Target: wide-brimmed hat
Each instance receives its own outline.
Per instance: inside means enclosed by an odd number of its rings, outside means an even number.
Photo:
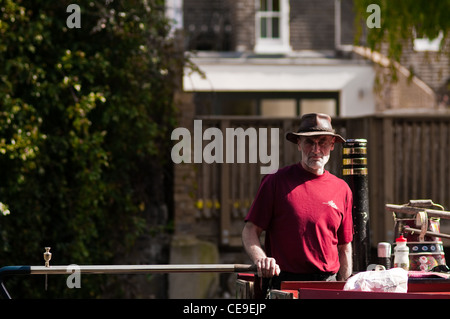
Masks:
[[[297,132],[288,132],[286,135],[286,139],[291,142],[297,144],[298,138],[300,136],[330,135],[336,137],[335,142],[338,143],[345,142],[344,138],[338,134],[336,134],[331,124],[331,118],[329,115],[321,113],[310,113],[302,116],[300,126]]]

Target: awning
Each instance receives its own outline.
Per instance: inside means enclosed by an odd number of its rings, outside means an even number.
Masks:
[[[325,65],[259,64],[196,64],[206,77],[204,79],[199,73],[186,73],[183,79],[183,87],[186,92],[209,92],[213,91],[218,92],[225,92],[229,91],[238,92],[279,91],[279,92],[318,91],[340,91],[351,82],[361,76],[365,76],[373,72],[371,67],[367,65],[351,65],[347,64]]]

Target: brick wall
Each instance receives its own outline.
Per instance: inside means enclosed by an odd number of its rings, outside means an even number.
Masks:
[[[419,110],[432,110],[436,108],[436,96],[434,92],[428,88],[424,82],[417,78],[411,78],[409,74],[404,73],[399,70],[396,71],[396,79],[394,80],[392,76],[392,72],[389,68],[381,67],[375,64],[375,68],[377,73],[377,84],[375,88],[376,94],[376,112],[395,111],[404,111],[409,109],[416,113]]]
[[[450,77],[450,55],[440,52],[414,52],[411,42],[404,46],[403,56],[401,62],[402,65],[413,71],[415,75],[428,84],[433,90],[437,91],[447,82]],[[446,45],[450,46],[450,40],[448,40]]]
[[[229,51],[252,51],[255,44],[255,0],[184,0],[184,28],[186,36],[186,49]],[[290,2],[290,42],[294,50],[334,50],[334,0],[297,0]],[[343,37],[347,43],[350,34],[353,21],[349,20],[351,7],[346,0],[342,7]]]
[[[233,8],[232,12],[233,20],[233,45],[235,50],[241,52],[248,51],[252,51],[255,44],[255,5],[254,0],[239,0],[237,1],[233,1]]]
[[[303,0],[297,1],[290,1],[290,34],[291,40],[290,40],[293,50],[334,50],[334,1],[326,0],[317,0],[313,1]]]
[[[448,88],[444,89],[450,80],[450,58],[444,49],[440,52],[427,51],[423,52],[419,52],[415,51],[411,42],[407,42],[403,44],[403,51],[400,63],[403,68],[407,70],[408,75],[399,73],[399,78],[397,82],[388,79],[391,74],[390,69],[378,70],[381,81],[385,86],[384,90],[378,98],[385,104],[381,109],[412,108],[431,109],[438,108],[442,109],[450,107],[450,101],[442,102],[443,94],[448,94]],[[386,45],[381,48],[381,53],[388,54]],[[424,85],[429,87],[433,91],[432,95],[428,90],[421,89]],[[423,84],[418,86],[416,79]],[[450,45],[450,40],[447,40],[446,46]],[[416,78],[412,82],[413,76]],[[383,97],[386,100],[382,101]]]
[[[186,49],[193,50],[210,50],[247,52],[252,51],[255,44],[255,0],[184,0],[184,28],[186,39]],[[290,44],[294,50],[335,50],[335,28],[334,23],[335,5],[333,0],[296,0],[290,2]],[[341,37],[342,43],[351,44],[353,40],[353,17],[351,0],[343,0],[341,4]]]

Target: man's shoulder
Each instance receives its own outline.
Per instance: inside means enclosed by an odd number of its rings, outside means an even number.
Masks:
[[[350,190],[350,188],[347,182],[343,179],[329,172],[328,173],[328,179],[341,186],[342,187],[346,188],[346,189]]]

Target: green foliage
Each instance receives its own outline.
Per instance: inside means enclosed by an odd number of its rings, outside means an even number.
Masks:
[[[442,32],[445,40],[447,38],[450,30],[450,19],[448,18],[450,10],[450,0],[445,0],[353,0],[355,9],[356,24],[359,31],[356,37],[359,42],[363,31],[368,33],[365,39],[368,47],[379,52],[382,44],[387,44],[388,52],[388,56],[395,61],[400,61],[404,44],[414,40],[414,33],[417,37],[434,39]],[[379,5],[381,12],[381,28],[366,28],[366,19],[371,13],[367,11],[367,7],[371,4],[375,4]],[[450,48],[441,48],[449,52]]]
[[[173,94],[175,87],[175,77],[183,61],[174,52],[173,44],[168,37],[168,22],[164,17],[164,0],[98,1],[75,1],[81,7],[81,28],[67,28],[66,21],[70,14],[65,9],[74,1],[22,1],[0,0],[0,201],[9,207],[10,215],[0,214],[0,266],[22,264],[43,265],[44,247],[50,245],[54,264],[110,264],[116,254],[126,252],[147,228],[143,212],[146,206],[166,200],[149,189],[163,191],[166,172],[170,135],[174,122]],[[105,279],[99,276],[83,284],[83,289],[68,289],[65,285],[65,278],[53,279],[46,293],[32,281],[12,280],[9,285],[13,297],[98,297]],[[163,226],[170,221],[162,220]]]

